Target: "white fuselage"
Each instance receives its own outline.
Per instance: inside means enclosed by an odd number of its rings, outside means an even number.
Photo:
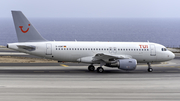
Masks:
[[[132,58],[138,60],[136,61],[140,63],[157,62],[161,62],[170,60],[174,58],[174,54],[171,52],[167,50],[164,51],[165,47],[162,45],[154,43],[146,42],[80,42],[56,41],[48,41],[46,42],[30,42],[12,43],[8,44],[8,48],[12,49],[30,54],[55,60],[67,62],[79,62],[92,63],[92,61],[87,58],[85,59],[87,60],[82,61],[82,58],[87,57],[92,57],[99,53],[110,54],[108,55],[117,56],[123,56],[127,58]],[[36,49],[32,51],[30,51],[17,47],[17,45],[21,45],[32,46],[36,47]]]

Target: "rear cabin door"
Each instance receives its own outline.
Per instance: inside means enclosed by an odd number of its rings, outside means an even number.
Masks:
[[[48,43],[46,45],[46,55],[52,55],[52,44]]]

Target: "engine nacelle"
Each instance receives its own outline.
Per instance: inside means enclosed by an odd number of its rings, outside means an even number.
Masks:
[[[131,70],[135,70],[137,65],[137,60],[135,59],[120,59],[118,60],[117,61],[117,62],[109,64],[104,65],[110,67],[118,67],[120,69],[130,71]]]
[[[135,70],[137,65],[137,60],[135,59],[120,59],[119,61],[118,59],[119,64],[118,68],[124,70]]]

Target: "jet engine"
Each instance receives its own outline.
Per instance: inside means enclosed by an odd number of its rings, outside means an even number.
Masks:
[[[116,60],[116,62],[107,64],[104,66],[113,67],[118,67],[120,69],[130,71],[131,70],[135,70],[137,65],[137,60],[135,59],[120,59]]]

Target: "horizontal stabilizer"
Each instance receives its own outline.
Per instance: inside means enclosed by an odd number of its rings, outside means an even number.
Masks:
[[[23,45],[17,45],[18,48],[23,49],[30,51],[33,51],[37,48],[35,46],[29,45],[31,46]]]

